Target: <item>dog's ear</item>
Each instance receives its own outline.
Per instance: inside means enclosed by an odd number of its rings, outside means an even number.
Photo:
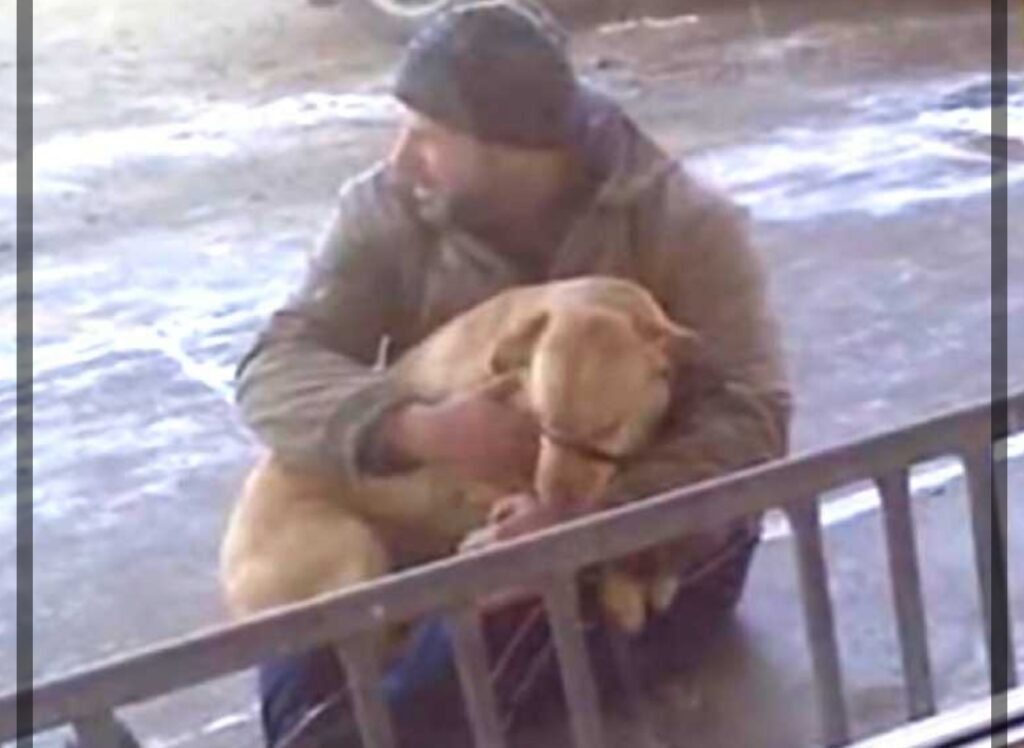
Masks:
[[[670,334],[665,340],[666,351],[671,365],[674,397],[697,398],[721,391],[726,382],[725,370],[704,341],[696,332],[679,326],[677,331]]]
[[[674,364],[682,364],[699,358],[703,355],[704,347],[699,335],[693,331],[674,322],[666,317],[643,317],[635,320],[635,325],[641,336],[666,353]]]
[[[522,387],[521,372],[515,371],[510,371],[504,373],[498,374],[487,382],[480,388],[479,393],[484,396],[497,402],[508,402],[513,395]]]
[[[696,396],[719,390],[724,385],[725,377],[724,370],[700,335],[691,329],[665,318],[647,323],[646,334],[653,344],[665,354],[671,367],[675,391],[681,389],[688,396]]]
[[[511,332],[498,342],[493,352],[490,364],[492,372],[496,374],[501,374],[523,368],[528,364],[538,339],[548,324],[549,318],[548,312],[544,311],[523,319]]]
[[[668,321],[668,325],[663,331],[657,342],[663,347],[674,367],[702,366],[707,358],[707,349],[700,336],[696,332]]]

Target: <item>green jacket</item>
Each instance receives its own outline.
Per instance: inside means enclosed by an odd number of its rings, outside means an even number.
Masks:
[[[386,337],[391,359],[421,340],[442,323],[504,289],[526,283],[600,273],[632,279],[649,289],[674,319],[700,332],[734,386],[706,397],[687,413],[613,483],[612,500],[635,498],[784,455],[787,447],[790,400],[776,324],[767,299],[763,269],[747,238],[744,217],[730,202],[698,183],[648,139],[618,107],[605,99],[594,99],[580,150],[602,176],[600,186],[559,246],[550,248],[550,263],[543,277],[525,277],[522,270],[474,237],[420,213],[383,163],[343,185],[334,215],[299,291],[273,316],[240,366],[237,393],[243,417],[261,440],[282,455],[334,467],[353,477],[363,471],[362,448],[372,425],[387,409],[406,398],[384,367],[374,366]]]

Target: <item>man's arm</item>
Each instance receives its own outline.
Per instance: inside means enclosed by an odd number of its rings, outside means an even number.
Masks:
[[[724,200],[700,192],[702,206],[688,215],[674,216],[670,207],[654,239],[658,247],[652,259],[650,283],[671,317],[699,332],[717,369],[726,376],[725,387],[706,389],[706,394],[678,398],[663,436],[613,482],[609,497],[613,504],[708,479],[783,455],[787,452],[791,403],[776,320],[769,306],[763,269],[749,241],[741,215]],[[685,188],[700,191],[694,185],[683,182]]]
[[[239,366],[236,397],[244,420],[261,440],[280,455],[337,469],[353,477],[361,469],[363,447],[370,429],[382,415],[407,399],[388,372],[373,368],[382,339],[400,325],[402,291],[396,256],[398,247],[390,246],[377,212],[380,186],[365,179],[350,183],[342,192],[337,210],[308,267],[304,283],[284,307],[275,313]]]

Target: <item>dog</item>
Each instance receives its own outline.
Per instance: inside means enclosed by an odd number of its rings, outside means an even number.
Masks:
[[[393,364],[392,375],[412,396],[430,401],[478,389],[534,416],[541,440],[535,471],[513,484],[501,486],[467,482],[432,466],[395,476],[351,479],[330,471],[292,464],[272,453],[263,457],[251,472],[230,517],[221,550],[221,581],[228,607],[236,617],[311,598],[381,577],[396,568],[449,555],[475,545],[511,492],[531,492],[545,508],[575,505],[575,513],[596,510],[621,461],[645,447],[666,415],[679,369],[703,358],[705,348],[695,333],[671,321],[647,290],[628,280],[593,276],[507,290],[448,322]],[[673,569],[663,563],[655,574],[630,575],[629,565],[611,565],[601,581],[601,600],[610,618],[629,632],[643,626],[648,603],[659,610],[667,607],[675,593]]]

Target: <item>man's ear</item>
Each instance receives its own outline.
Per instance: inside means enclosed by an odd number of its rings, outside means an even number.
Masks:
[[[499,340],[493,352],[490,364],[492,372],[496,374],[501,374],[523,368],[527,366],[533,353],[534,348],[540,336],[548,324],[549,314],[546,310],[521,320],[503,339]]]

